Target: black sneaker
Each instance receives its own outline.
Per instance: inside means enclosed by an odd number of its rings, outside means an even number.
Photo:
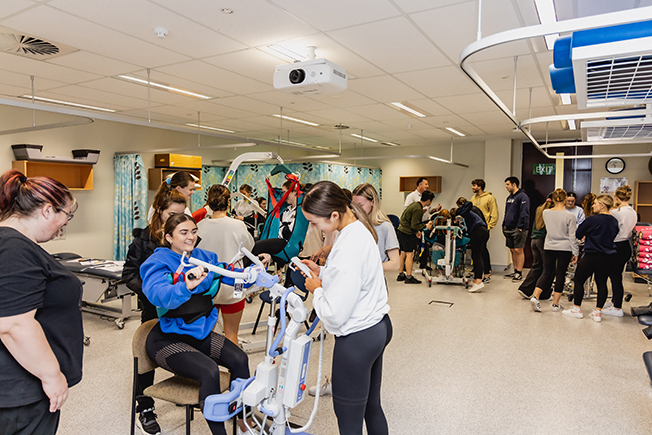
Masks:
[[[160,435],[161,431],[160,427],[156,420],[156,415],[154,412],[154,407],[143,410],[139,414],[137,423],[140,428],[141,432],[146,435]]]
[[[505,280],[506,279],[510,279],[514,278],[514,277],[516,274],[516,272],[512,272],[514,273],[504,275]]]
[[[522,280],[523,278],[522,273],[515,273],[513,277],[512,278],[512,282],[518,282]]]
[[[406,276],[405,273],[401,272],[397,277],[397,281],[404,281],[406,280]]]
[[[417,279],[413,277],[415,276],[410,276],[406,278],[405,281],[406,284],[420,284],[423,282]]]
[[[482,282],[486,284],[490,282],[491,280],[491,276],[485,276],[484,278],[483,276]]]

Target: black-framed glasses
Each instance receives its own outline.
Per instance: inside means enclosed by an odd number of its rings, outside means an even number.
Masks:
[[[74,198],[73,202],[70,208],[70,212],[68,212],[62,209],[57,211],[66,214],[67,218],[67,221],[71,221],[74,217],[74,215],[78,208],[78,204]]]

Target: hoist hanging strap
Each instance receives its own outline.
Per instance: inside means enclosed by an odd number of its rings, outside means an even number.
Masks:
[[[296,190],[298,200],[302,194],[298,178],[295,174],[286,174],[285,177],[287,181],[292,181],[292,186],[285,193],[277,203],[274,193],[274,189],[269,180],[269,178],[265,179],[269,192],[270,200],[273,207],[271,214],[273,217],[278,218],[280,217],[280,208],[285,202],[290,193],[294,190]]]

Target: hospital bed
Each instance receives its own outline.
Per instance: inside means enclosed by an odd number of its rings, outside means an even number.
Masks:
[[[115,319],[116,326],[120,329],[124,328],[125,320],[132,315],[132,291],[128,289],[121,279],[124,262],[120,261],[101,260],[90,258],[85,258],[73,253],[59,253],[52,256],[77,276],[83,282],[82,310]],[[121,308],[108,305],[111,301],[121,301]]]

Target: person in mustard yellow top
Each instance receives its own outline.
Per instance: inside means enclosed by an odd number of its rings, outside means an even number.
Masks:
[[[485,192],[484,190],[486,186],[484,179],[476,179],[471,182],[474,194],[471,198],[472,203],[483,212],[489,232],[496,226],[499,218],[498,209],[496,200],[490,192]],[[485,248],[482,255],[484,266],[484,275],[483,282],[489,282],[492,269],[491,266],[489,251],[485,243]]]

